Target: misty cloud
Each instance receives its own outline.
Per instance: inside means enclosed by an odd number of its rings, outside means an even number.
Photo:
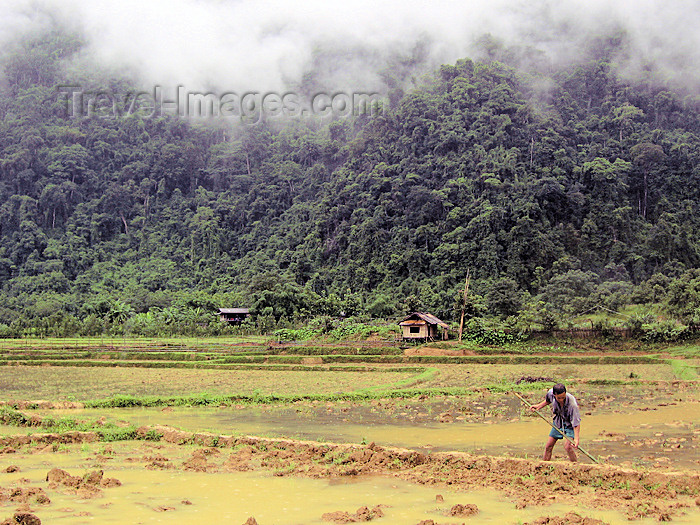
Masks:
[[[121,0],[6,0],[0,31],[0,44],[16,34],[59,24],[84,34],[88,42],[83,59],[97,61],[100,65],[137,74],[146,84],[185,85],[189,88],[237,91],[279,91],[311,80],[320,90],[381,90],[387,87],[381,73],[388,64],[413,60],[413,65],[429,68],[477,53],[473,43],[486,32],[507,45],[540,50],[553,63],[578,60],[584,43],[593,36],[624,30],[628,45],[618,58],[618,67],[631,76],[653,73],[696,90],[700,85],[700,1],[622,0],[539,0],[523,1],[492,0],[434,1],[429,4],[421,1],[319,0],[292,2],[281,0]]]

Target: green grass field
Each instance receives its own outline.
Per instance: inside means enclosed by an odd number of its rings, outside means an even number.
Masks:
[[[225,336],[196,338],[192,337],[162,338],[130,337],[87,337],[65,338],[40,338],[0,339],[0,351],[12,351],[47,349],[60,350],[81,350],[98,348],[105,349],[148,349],[152,348],[177,349],[202,349],[215,348],[219,349],[241,345],[263,345],[272,340],[269,336],[249,335],[251,336]]]
[[[125,396],[135,399],[203,396],[213,403],[222,398],[252,400],[273,397],[277,399],[318,398],[351,395],[363,398],[386,395],[451,393],[464,395],[480,390],[540,389],[554,381],[570,384],[631,385],[680,380],[693,383],[697,381],[700,346],[648,347],[648,353],[580,348],[571,343],[508,348],[440,345],[441,355],[404,355],[398,347],[307,346],[270,349],[268,340],[260,337],[222,337],[201,339],[92,338],[70,339],[0,340],[0,401],[11,402],[44,400],[90,402]],[[484,352],[479,355],[461,355],[460,348]]]

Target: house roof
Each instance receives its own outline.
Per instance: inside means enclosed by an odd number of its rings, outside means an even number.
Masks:
[[[249,309],[247,308],[219,308],[219,312],[222,314],[249,314]]]
[[[398,324],[402,326],[407,325],[411,325],[415,324],[416,317],[432,325],[436,324],[440,326],[445,329],[449,329],[449,326],[438,318],[433,315],[428,313],[418,312],[414,312],[404,318],[404,319]]]

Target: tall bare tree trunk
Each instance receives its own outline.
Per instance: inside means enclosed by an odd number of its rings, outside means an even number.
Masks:
[[[463,334],[464,322],[464,318],[468,293],[469,283],[469,269],[467,269],[467,274],[465,282],[465,286],[463,300],[460,323],[459,332],[459,340],[461,343]]]

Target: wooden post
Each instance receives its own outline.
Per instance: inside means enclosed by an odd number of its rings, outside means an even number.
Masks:
[[[464,318],[467,298],[468,294],[469,280],[469,270],[468,268],[466,277],[465,284],[463,299],[463,303],[461,313],[460,325],[459,330],[459,340],[461,343],[463,334],[464,322]]]

